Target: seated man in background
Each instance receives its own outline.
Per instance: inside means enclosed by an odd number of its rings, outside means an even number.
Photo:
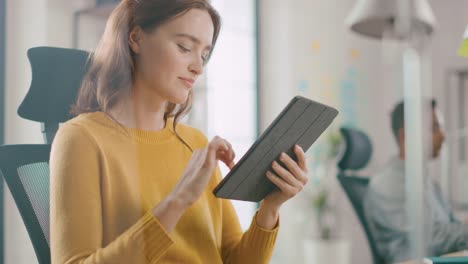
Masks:
[[[377,250],[387,263],[398,262],[413,258],[410,251],[409,228],[406,211],[405,194],[405,143],[404,120],[404,103],[400,102],[394,109],[391,116],[392,129],[399,148],[399,155],[392,158],[385,168],[371,178],[368,191],[364,199],[364,210],[372,234],[376,242]],[[468,226],[454,219],[452,211],[448,203],[443,197],[438,186],[430,176],[425,177],[424,195],[425,215],[424,219],[428,220],[426,224],[432,227],[432,232],[426,235],[426,253],[432,256],[439,255],[468,248]],[[444,140],[444,135],[439,124],[436,108],[436,103],[433,99],[431,103],[432,121],[432,158],[437,158]]]

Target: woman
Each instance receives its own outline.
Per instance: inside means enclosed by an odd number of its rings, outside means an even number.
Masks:
[[[209,142],[201,132],[177,122],[190,110],[193,84],[202,73],[216,42],[220,27],[220,17],[206,0],[123,0],[112,13],[101,41],[93,56],[91,66],[82,86],[73,111],[78,116],[62,125],[53,143],[50,163],[51,169],[51,252],[52,263],[269,263],[278,230],[279,208],[284,202],[298,193],[307,182],[304,151],[296,146],[297,163],[287,156],[281,158],[290,170],[285,170],[276,163],[272,166],[274,170],[266,175],[280,190],[265,197],[248,230],[243,234],[230,201],[215,198],[211,192],[222,177],[216,163],[220,160],[231,168],[234,164],[234,153],[229,142],[217,136]]]

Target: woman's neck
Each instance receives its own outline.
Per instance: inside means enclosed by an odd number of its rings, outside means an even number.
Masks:
[[[126,127],[139,129],[149,131],[155,131],[162,130],[165,126],[164,114],[166,109],[166,102],[163,100],[156,100],[148,96],[139,95],[133,92],[129,95],[123,97],[118,104],[107,112],[107,114],[116,121]]]

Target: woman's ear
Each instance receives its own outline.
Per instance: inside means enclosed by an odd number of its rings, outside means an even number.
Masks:
[[[141,51],[141,44],[144,32],[143,32],[142,28],[138,26],[133,28],[129,35],[129,45],[131,49],[135,54],[139,54]]]

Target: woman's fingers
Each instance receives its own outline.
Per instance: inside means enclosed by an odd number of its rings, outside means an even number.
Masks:
[[[231,169],[233,168],[235,164],[234,160],[232,160],[233,154],[225,151],[219,151],[217,155],[218,159],[222,161],[224,163]]]
[[[307,173],[306,158],[305,153],[302,148],[298,145],[295,145],[294,150],[295,153],[298,159],[298,161],[297,163],[300,168],[306,173]]]
[[[208,150],[210,153],[210,158],[217,159],[215,160],[220,160],[224,163],[231,169],[235,164],[234,162],[235,154],[232,148],[232,145],[226,140],[218,136],[215,136],[208,146]]]
[[[277,161],[273,162],[272,167],[276,173],[276,174],[270,170],[266,172],[266,177],[274,184],[278,187],[279,191],[273,192],[269,194],[265,197],[265,201],[278,207],[285,202],[295,196],[302,191],[308,180],[307,175],[307,169],[305,156],[304,152],[297,144],[294,148],[294,152],[297,157],[297,161],[296,161],[284,153],[281,154],[279,160],[285,165],[281,167]]]
[[[281,166],[278,162],[274,161],[272,164],[272,167],[276,174],[277,175],[280,177],[288,184],[295,187],[299,187],[301,184],[290,172]]]
[[[228,148],[223,139],[217,136],[215,136],[208,144],[206,148],[207,148],[208,154],[208,158],[214,161],[218,159],[218,156],[219,152],[228,150]]]
[[[229,160],[233,161],[235,157],[235,153],[234,152],[231,144],[226,140],[225,141],[228,148],[228,152]]]
[[[266,174],[267,178],[280,189],[280,190],[286,197],[290,198],[294,196],[298,191],[294,187],[290,185],[285,181],[281,178],[277,176],[273,173],[271,171],[267,171]]]
[[[280,154],[280,158],[279,156],[280,161],[284,164],[292,175],[303,184],[305,184],[308,182],[307,173],[305,165],[305,155],[297,154],[297,151],[296,153],[298,160],[297,162],[290,157],[290,156],[285,153]]]

